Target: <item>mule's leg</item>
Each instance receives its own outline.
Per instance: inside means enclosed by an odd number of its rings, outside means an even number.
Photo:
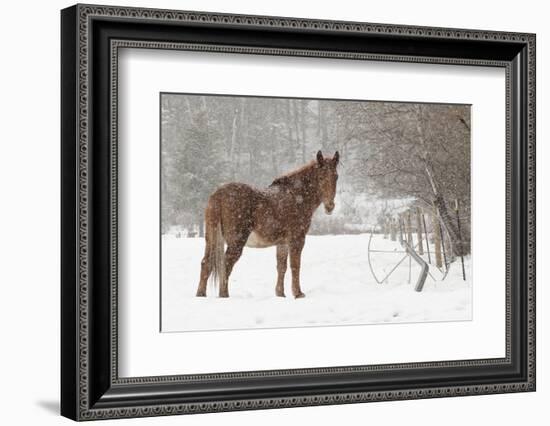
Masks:
[[[206,245],[205,252],[203,258],[201,262],[201,268],[200,279],[196,295],[198,297],[206,297],[207,282],[212,269],[211,262],[211,258],[210,253],[212,249],[210,241],[206,238]]]
[[[210,264],[210,256],[208,248],[208,243],[206,246],[206,250],[204,251],[204,255],[201,262],[201,277],[199,282],[199,286],[197,289],[197,297],[206,297],[206,285],[208,281],[208,277],[209,277],[212,270],[212,266]]]
[[[201,262],[201,270],[199,283],[196,295],[198,297],[205,297],[206,294],[208,278],[215,268],[213,261],[215,260],[215,256],[218,252],[217,248],[221,245],[221,250],[223,253],[223,240],[220,236],[218,230],[221,225],[220,208],[220,203],[216,196],[212,194],[209,198],[205,211],[205,235],[204,239],[205,243],[205,249],[203,258]]]
[[[292,293],[295,298],[302,298],[306,295],[301,291],[300,284],[300,276],[301,254],[305,241],[305,236],[292,240],[290,243],[290,264],[292,276]]]
[[[278,275],[277,277],[276,292],[276,296],[281,297],[285,297],[284,290],[284,278],[287,268],[288,249],[288,245],[284,244],[279,244],[276,249],[277,267],[277,271]]]
[[[225,278],[220,285],[219,293],[219,297],[229,297],[228,288],[228,280],[235,263],[237,262],[241,255],[245,244],[247,239],[241,240],[243,239],[228,244],[225,254]]]

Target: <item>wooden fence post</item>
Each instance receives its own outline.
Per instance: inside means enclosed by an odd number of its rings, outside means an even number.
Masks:
[[[448,268],[447,254],[448,250],[447,251],[446,246],[448,247],[449,243],[448,239],[445,235],[443,231],[443,229],[441,225],[441,221],[439,221],[439,230],[441,241],[441,245],[444,263],[446,271]]]
[[[421,256],[422,255],[424,254],[423,243],[422,233],[421,216],[421,211],[420,207],[417,207],[416,212],[416,226],[418,242],[418,252]]]
[[[408,210],[407,213],[406,231],[407,233],[407,241],[410,247],[414,249],[413,244],[412,234],[411,215],[411,210]]]
[[[404,238],[403,231],[403,225],[402,214],[399,214],[398,218],[399,222],[399,232],[400,230],[399,238],[400,244],[403,245]]]
[[[396,229],[395,218],[392,217],[390,220],[390,231],[391,241],[396,241]]]
[[[427,228],[426,224],[425,217],[424,213],[422,213],[422,219],[424,227],[425,238],[429,264],[431,264],[431,257],[430,253],[429,240]]]
[[[462,239],[461,229],[461,225],[459,213],[459,202],[457,198],[455,201],[455,206],[457,222],[458,233],[460,248],[459,246],[461,258],[462,270],[463,280],[466,281],[465,267],[464,262],[464,254],[463,256],[464,247]]]
[[[442,263],[441,242],[441,237],[439,223],[438,214],[436,209],[434,205],[434,211],[432,217],[432,222],[434,238],[434,246],[436,266],[441,269],[443,265]]]

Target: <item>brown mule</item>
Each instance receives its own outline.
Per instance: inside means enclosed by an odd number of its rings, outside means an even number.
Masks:
[[[205,235],[205,253],[201,263],[200,280],[196,296],[206,297],[207,280],[214,271],[214,281],[219,283],[219,297],[228,297],[228,280],[234,265],[240,257],[244,246],[259,248],[277,245],[277,273],[276,296],[284,297],[284,277],[287,267],[287,258],[290,254],[290,264],[292,275],[292,293],[296,299],[305,296],[300,287],[300,268],[301,254],[314,211],[323,203],[327,214],[333,212],[337,180],[337,168],[340,153],[336,152],[333,158],[324,158],[320,150],[315,160],[294,171],[275,179],[267,189],[261,191],[243,183],[228,183],[217,189],[209,198],[205,213],[206,230]],[[224,242],[228,244],[224,254]]]

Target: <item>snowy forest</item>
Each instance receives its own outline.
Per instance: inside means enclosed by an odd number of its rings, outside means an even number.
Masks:
[[[204,233],[203,216],[208,197],[220,184],[228,182],[243,182],[260,188],[268,186],[275,178],[313,160],[318,150],[331,157],[338,150],[340,154],[339,177],[334,215],[328,216],[318,209],[309,232],[314,235],[380,232],[389,218],[409,208],[420,208],[438,215],[452,241],[455,254],[467,254],[470,250],[470,105],[253,97],[162,93],[161,98],[161,225],[163,234],[176,233],[183,237],[202,237]],[[457,203],[460,207],[461,237],[457,229],[454,209]]]

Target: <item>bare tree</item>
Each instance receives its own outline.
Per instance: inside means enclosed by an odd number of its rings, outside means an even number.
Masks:
[[[461,105],[451,105],[379,103],[354,103],[340,105],[339,114],[346,128],[345,145],[361,142],[368,147],[356,165],[358,174],[362,175],[365,180],[370,180],[370,187],[385,196],[410,197],[418,200],[426,206],[435,206],[452,239],[456,254],[469,253],[469,236],[459,237],[456,221],[449,214],[447,203],[458,199],[469,206],[470,198],[470,176],[469,109]]]

